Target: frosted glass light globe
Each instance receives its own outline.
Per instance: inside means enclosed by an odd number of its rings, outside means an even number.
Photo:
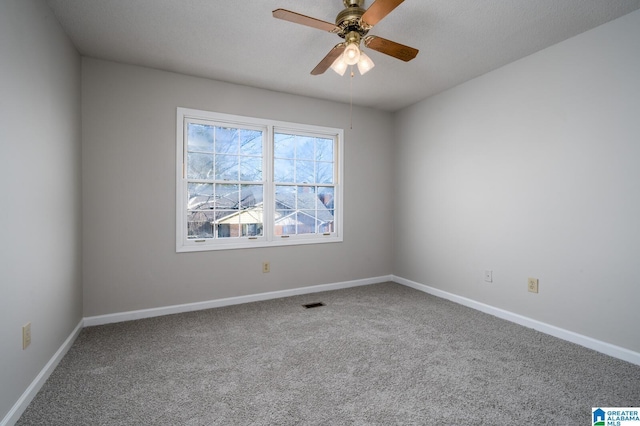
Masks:
[[[362,75],[371,70],[375,65],[371,59],[363,52],[361,52],[359,61],[358,62],[357,66],[360,73]]]
[[[344,54],[341,54],[333,63],[331,66],[332,69],[341,76],[343,76],[348,66],[344,61],[343,58]]]
[[[352,65],[357,64],[360,58],[360,50],[358,46],[354,43],[350,43],[346,48],[344,52],[344,60],[348,65]]]

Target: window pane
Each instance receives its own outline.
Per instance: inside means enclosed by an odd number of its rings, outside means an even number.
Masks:
[[[216,226],[217,232],[217,237],[220,238],[227,238],[231,237],[231,229],[232,225],[226,224],[220,224]]]
[[[276,209],[281,210],[296,209],[296,186],[291,186],[277,185],[276,188],[275,200],[276,204]]]
[[[317,212],[317,216],[316,217],[318,221],[318,225],[320,226],[324,224],[332,224],[334,220],[334,214],[333,201],[330,202],[330,207],[325,206],[322,202],[322,200],[319,200]]]
[[[213,152],[213,134],[214,136],[213,126],[211,126],[200,124],[188,123],[188,136],[187,147],[188,151]]]
[[[274,162],[274,182],[290,183],[294,182],[294,160],[288,160],[276,159]]]
[[[187,209],[191,210],[202,209],[212,209],[214,205],[213,188],[213,184],[193,183],[189,183],[187,188],[188,194],[188,198]]]
[[[245,181],[262,181],[262,158],[254,157],[240,157],[240,180]]]
[[[334,187],[320,187],[317,189],[319,202],[318,207],[322,211],[322,207],[326,208],[330,213],[333,217],[334,201]]]
[[[284,204],[280,202],[276,202],[276,207],[278,208],[275,212],[275,235],[283,235],[288,234],[295,233],[295,218],[296,212],[294,208],[289,208],[288,203]],[[289,228],[293,225],[293,231]]]
[[[318,138],[316,141],[316,160],[321,161],[333,161],[334,157],[333,156],[333,149],[334,141],[331,139],[322,139]]]
[[[216,184],[215,191],[216,205],[216,209],[220,210],[229,209],[234,209],[238,208],[239,203],[240,199],[240,189],[239,185],[235,184]]]
[[[213,220],[213,214],[206,212],[197,212],[189,211],[187,215],[187,238],[191,239],[210,238],[214,237],[212,224]]]
[[[316,233],[316,214],[315,210],[302,210],[297,213],[297,234],[303,234]]]
[[[332,232],[334,219],[333,208],[334,187],[321,187],[286,185],[277,185],[276,190],[275,235],[290,235]]]
[[[333,183],[333,163],[323,162],[317,162],[316,165],[316,176],[315,183]]]
[[[312,161],[301,161],[297,160],[296,163],[296,174],[295,183],[315,183],[314,162]]]
[[[188,153],[187,160],[187,178],[192,179],[210,179],[213,174],[213,154],[192,153]]]
[[[242,185],[235,183],[216,183],[188,182],[187,187],[188,239],[207,238],[235,238],[245,236],[261,236],[263,232],[263,211],[264,185]],[[224,181],[263,181],[262,165],[263,131],[216,126],[194,125],[189,127],[190,147],[197,152],[188,152],[187,160],[188,164],[187,179],[202,179]]]
[[[257,207],[242,211],[239,216],[240,228],[240,236],[258,236],[262,235],[263,227],[263,209]]]
[[[317,199],[315,192],[315,187],[298,186],[297,202],[296,207],[299,210],[312,210],[316,209]]]
[[[319,222],[318,229],[318,233],[329,233],[334,232],[334,222],[332,221],[330,222]]]
[[[256,223],[254,224],[243,224],[241,225],[242,229],[242,236],[248,237],[257,236],[262,236],[263,234],[263,228],[262,223]]]
[[[262,132],[254,130],[240,130],[240,153],[244,155],[261,156],[262,154]]]
[[[315,156],[314,154],[315,138],[298,136],[296,139],[296,158],[298,159],[313,160]]]
[[[275,223],[275,227],[274,231],[275,235],[295,235],[297,231],[297,213],[293,212],[286,215],[284,215],[278,218]]]
[[[238,180],[239,174],[239,157],[235,155],[216,155],[216,167],[215,178],[221,180]]]
[[[217,231],[217,238],[223,238],[238,237],[240,228],[239,225],[239,212],[236,210],[227,210],[225,211],[221,211],[217,213],[217,219],[216,223]]]
[[[241,187],[240,208],[242,209],[253,208],[263,202],[263,185],[242,185]]]
[[[239,149],[238,146],[239,139],[238,138],[238,130],[233,128],[217,127],[215,129],[215,152],[220,153],[237,154]]]
[[[293,135],[277,133],[274,136],[274,156],[278,158],[295,158],[295,138]]]

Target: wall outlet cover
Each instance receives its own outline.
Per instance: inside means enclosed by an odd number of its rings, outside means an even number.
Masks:
[[[23,350],[27,348],[30,345],[31,341],[31,323],[29,322],[22,327],[23,346]]]

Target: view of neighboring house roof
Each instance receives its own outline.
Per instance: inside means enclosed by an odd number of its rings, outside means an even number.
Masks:
[[[245,208],[254,206],[262,202],[262,199],[257,199],[252,188],[242,187],[241,191],[236,191],[228,192],[224,194],[214,195],[197,194],[189,198],[187,209],[192,210],[236,210],[242,207]]]
[[[304,211],[310,211],[317,210],[317,219],[323,222],[330,222],[334,220],[333,212],[328,208],[333,208],[333,200],[331,200],[328,206],[322,203],[319,198],[318,194],[301,192],[303,193],[288,193],[282,192],[276,194],[276,210],[281,210]]]
[[[188,209],[200,211],[205,217],[200,216],[200,220],[213,221],[220,223],[239,223],[244,224],[263,223],[263,200],[257,200],[251,188],[243,188],[241,192],[235,191],[220,196],[208,195],[195,195],[189,199]],[[310,192],[277,192],[276,197],[276,224],[283,225],[291,225],[302,220],[300,215],[306,216],[310,219],[325,223],[334,221],[333,210],[333,198],[325,194],[317,194]],[[294,213],[298,213],[297,217]]]

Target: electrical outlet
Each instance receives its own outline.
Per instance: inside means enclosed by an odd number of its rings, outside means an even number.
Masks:
[[[490,270],[485,270],[484,273],[484,281],[487,282],[492,282],[492,271]]]
[[[29,322],[22,327],[23,346],[23,350],[27,348],[30,345],[31,341],[31,323]]]
[[[262,271],[263,273],[267,273],[270,272],[270,263],[268,262],[263,262],[262,267]]]
[[[534,293],[538,293],[538,279],[536,278],[528,278],[528,291]]]

